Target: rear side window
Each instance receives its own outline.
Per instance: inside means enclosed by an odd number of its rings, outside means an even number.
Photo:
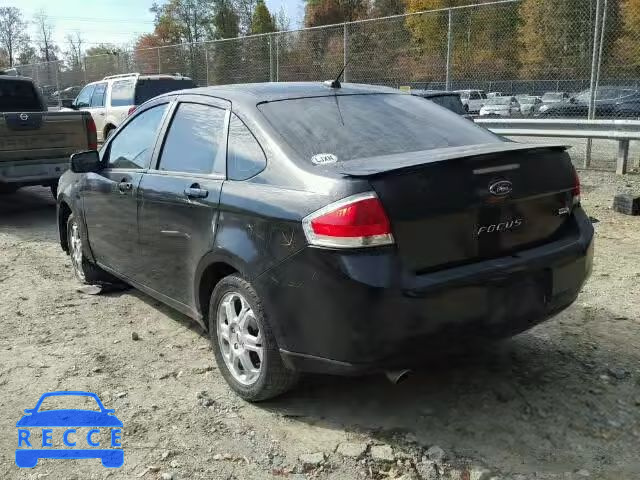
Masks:
[[[109,146],[109,157],[108,164],[109,168],[117,168],[140,169],[148,167],[162,119],[168,104],[162,104],[145,111],[138,115],[122,129],[112,141]]]
[[[261,147],[253,135],[242,121],[234,114],[232,114],[229,130],[229,137],[227,161],[227,175],[229,179],[236,180],[245,180],[255,175],[264,169],[266,165],[266,157]]]
[[[437,95],[428,99],[441,106],[458,114],[464,115],[466,112],[461,101],[459,96],[455,95]]]
[[[134,98],[135,82],[133,79],[127,80],[115,81],[112,85],[110,105],[113,107],[129,106],[134,105]]]
[[[188,79],[180,79],[180,80],[168,78],[155,79],[138,79],[135,90],[135,105],[139,105],[159,95],[173,91],[192,88],[196,86],[192,80]]]
[[[29,111],[38,111],[42,110],[39,98],[33,85],[31,82],[25,81],[0,80],[0,112]]]
[[[212,106],[193,103],[180,103],[167,134],[160,161],[159,170],[200,174],[208,174],[215,173],[224,174],[223,170],[214,172],[214,165],[219,165],[224,162],[216,161],[219,157],[224,158],[224,131],[226,110]]]
[[[91,107],[104,107],[104,102],[107,84],[105,83],[101,83],[96,85],[91,99]]]
[[[85,87],[80,93],[76,99],[74,103],[77,108],[85,108],[90,106],[92,96],[95,88],[95,84],[93,84]]]

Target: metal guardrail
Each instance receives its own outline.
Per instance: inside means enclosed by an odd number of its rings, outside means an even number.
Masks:
[[[629,144],[630,140],[640,140],[640,120],[594,120],[572,119],[495,119],[475,118],[474,122],[497,134],[505,136],[528,136],[601,139],[618,140],[618,146],[616,174],[625,174],[628,168]],[[589,168],[590,159],[587,155],[584,167]]]

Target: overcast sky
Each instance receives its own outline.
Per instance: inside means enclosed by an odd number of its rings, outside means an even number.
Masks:
[[[153,28],[153,14],[148,11],[154,0],[54,0],[0,0],[0,6],[14,6],[22,10],[25,19],[31,21],[36,12],[44,10],[54,23],[55,39],[63,51],[68,48],[65,39],[66,33],[80,32],[88,47],[99,43],[130,44],[141,34],[151,32]],[[298,26],[303,14],[303,7],[302,0],[265,0],[268,7],[275,14],[283,5],[291,21],[291,28]],[[35,33],[30,25],[29,33],[35,40]]]

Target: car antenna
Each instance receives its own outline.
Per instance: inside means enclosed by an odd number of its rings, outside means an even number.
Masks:
[[[347,66],[350,62],[350,59],[345,62],[345,63],[335,80],[331,81],[332,80],[328,80],[324,82],[323,83],[331,88],[335,88],[337,89],[341,88],[340,78],[343,74]]]

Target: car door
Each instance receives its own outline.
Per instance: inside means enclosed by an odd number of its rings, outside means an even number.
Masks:
[[[230,103],[206,97],[184,95],[176,104],[164,135],[164,141],[155,166],[143,175],[140,185],[140,251],[146,267],[140,271],[141,283],[177,303],[176,307],[188,310],[194,307],[194,280],[197,267],[204,255],[212,249],[216,228],[220,194],[225,175],[227,129]]]
[[[95,84],[95,88],[92,95],[90,105],[88,109],[90,111],[96,125],[97,133],[97,138],[99,142],[104,142],[103,134],[105,123],[105,101],[107,82],[103,82]]]
[[[90,246],[97,261],[102,265],[126,277],[133,278],[138,265],[138,250],[137,203],[138,187],[142,174],[149,166],[161,126],[165,118],[170,100],[165,98],[164,101],[151,104],[129,120],[121,130],[117,132],[101,150],[103,168],[99,172],[87,174],[86,185],[82,193],[85,219]]]

